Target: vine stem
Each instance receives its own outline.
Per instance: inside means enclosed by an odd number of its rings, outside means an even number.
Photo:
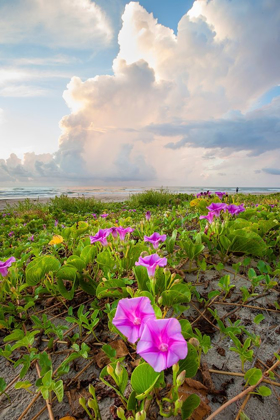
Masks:
[[[269,369],[265,372],[257,383],[247,388],[243,391],[228,401],[220,407],[205,420],[212,420],[220,413],[226,408],[231,405],[231,404],[244,397],[251,392],[253,392],[257,386],[261,383],[267,374],[274,369],[280,364],[280,360],[276,360],[278,361]]]
[[[52,409],[49,397],[48,399],[44,400],[46,401],[47,411],[48,409],[49,419],[51,420],[55,420]],[[37,362],[36,363],[36,368],[39,379],[41,376],[41,374],[39,366]]]

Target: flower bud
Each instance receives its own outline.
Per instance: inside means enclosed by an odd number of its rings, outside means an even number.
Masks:
[[[137,413],[136,412],[135,420],[145,420],[146,418],[146,412],[147,411],[143,410],[141,411]]]
[[[186,372],[185,370],[181,372],[178,376],[176,382],[177,386],[181,386],[184,382],[185,380]]]
[[[114,374],[114,370],[112,366],[110,364],[109,366],[108,364],[107,369],[108,374],[112,376]]]
[[[125,413],[122,407],[118,407],[117,410],[117,414],[118,418],[122,420],[123,419],[125,419]]]
[[[123,367],[121,366],[120,362],[117,362],[116,369],[115,367],[115,372],[118,377],[120,377],[123,371]]]
[[[176,401],[175,404],[175,410],[176,412],[180,409],[182,408],[183,403],[184,402],[180,399]]]
[[[158,299],[158,304],[161,305],[163,300],[161,295]]]
[[[179,364],[177,363],[175,363],[172,367],[173,374],[174,372],[177,376],[177,374],[179,371]]]
[[[199,343],[198,339],[197,339],[193,337],[189,340],[189,344],[190,344],[196,348],[199,348],[200,347],[200,343]]]

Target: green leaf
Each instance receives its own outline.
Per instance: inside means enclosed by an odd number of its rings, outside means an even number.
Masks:
[[[50,387],[52,382],[52,370],[48,370],[50,371],[47,371],[45,375],[43,376],[42,380],[42,384],[46,387]]]
[[[32,385],[30,381],[20,381],[15,384],[15,389],[24,389],[28,391],[29,389]]]
[[[175,304],[184,303],[189,303],[191,299],[191,294],[190,287],[186,284],[175,284],[175,285],[170,288],[172,289],[167,290],[162,293],[162,304],[165,306],[171,306]]]
[[[80,254],[81,259],[85,262],[86,266],[89,264],[94,262],[94,259],[97,253],[97,248],[93,245],[86,245],[81,252],[81,256]]]
[[[77,269],[74,265],[65,265],[59,269],[56,274],[57,279],[64,280],[75,281],[76,277]]]
[[[6,382],[5,382],[4,378],[0,377],[0,393],[4,392],[7,386]]]
[[[192,327],[189,321],[185,319],[182,319],[179,321],[181,326],[182,332],[182,334],[185,339],[189,339],[189,338],[193,337],[193,332]]]
[[[75,238],[79,237],[79,236],[87,231],[89,227],[88,223],[84,221],[80,221],[76,223],[69,229],[71,229],[71,233],[74,239]]]
[[[257,391],[261,396],[266,397],[271,395],[271,389],[265,386],[260,386],[257,390]]]
[[[247,384],[251,385],[255,385],[260,379],[262,376],[262,372],[261,370],[256,368],[252,368],[245,373],[244,378],[245,379]]]
[[[107,344],[106,344],[102,346],[102,349],[105,353],[110,359],[116,357],[116,350],[114,348]]]
[[[182,420],[188,419],[196,408],[199,406],[200,402],[200,398],[195,394],[191,394],[183,403],[181,410]]]
[[[142,266],[135,266],[134,269],[134,271],[138,285],[139,290],[144,291],[149,291],[149,289],[148,285],[150,284],[150,280],[147,272],[147,268]]]
[[[258,324],[265,319],[264,315],[262,314],[257,315],[254,319],[254,321],[257,325]]]
[[[137,406],[136,392],[134,391],[132,391],[129,397],[127,405],[127,410],[131,410],[132,411],[136,410]]]
[[[57,396],[58,402],[62,402],[64,394],[63,380],[58,380],[53,386],[53,390]]]
[[[45,275],[51,272],[56,272],[60,267],[60,263],[54,256],[46,255],[47,256],[43,256],[35,258],[34,260],[30,262],[26,269],[26,282],[29,286],[33,286],[37,284],[42,280],[44,279]]]
[[[184,370],[186,371],[186,377],[189,378],[193,377],[196,373],[198,369],[199,365],[199,357],[195,347],[188,343],[188,353],[185,359],[179,361],[180,373]]]
[[[82,272],[84,268],[85,270],[86,265],[84,260],[76,255],[71,255],[67,260],[67,265],[70,265],[76,267],[76,269],[80,272]]]
[[[137,394],[136,399],[144,399],[147,394],[151,391],[156,384],[160,377],[161,373],[155,372],[153,368],[147,363],[143,363],[136,367],[133,372],[131,376],[131,385],[133,389]]]
[[[126,289],[126,285],[123,279],[117,279],[109,280],[103,279],[98,285],[96,289],[96,296],[99,300],[105,297],[118,298],[122,297],[123,298],[129,296],[129,295]]]

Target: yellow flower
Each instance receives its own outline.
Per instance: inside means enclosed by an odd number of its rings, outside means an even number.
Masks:
[[[197,206],[200,201],[200,200],[201,199],[197,198],[195,199],[190,202],[190,206],[192,207]]]
[[[63,238],[62,236],[58,235],[54,235],[52,239],[49,243],[49,245],[54,245],[62,243],[64,239]]]

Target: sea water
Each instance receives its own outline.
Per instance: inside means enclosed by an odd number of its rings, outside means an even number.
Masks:
[[[199,186],[195,187],[182,186],[164,187],[149,187],[145,186],[141,187],[91,187],[87,186],[73,187],[50,187],[44,186],[42,187],[0,187],[0,199],[20,199],[31,198],[35,199],[40,198],[46,198],[58,196],[64,194],[70,197],[76,197],[83,196],[87,197],[94,196],[102,198],[102,197],[118,195],[125,197],[128,197],[133,194],[144,192],[145,190],[152,189],[159,190],[163,188],[173,193],[179,193],[196,194],[202,191],[223,191],[229,193],[234,193],[237,189],[234,187],[203,187]],[[250,194],[273,193],[280,192],[280,188],[260,187],[240,187],[239,190],[240,193]]]

